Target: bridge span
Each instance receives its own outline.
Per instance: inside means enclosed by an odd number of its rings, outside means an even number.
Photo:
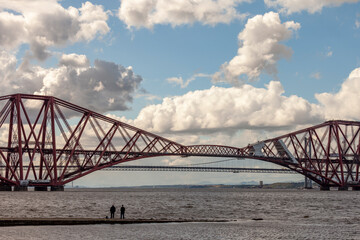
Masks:
[[[103,115],[51,96],[45,96],[21,94],[14,94],[0,97],[0,130],[2,138],[0,144],[0,189],[9,189],[12,185],[15,190],[26,190],[28,186],[34,186],[36,190],[41,190],[50,186],[52,190],[62,190],[65,184],[96,171],[113,166],[140,159],[171,156],[223,157],[255,159],[273,163],[305,176],[320,185],[322,190],[329,190],[331,186],[346,191],[350,186],[355,190],[360,190],[359,174],[360,136],[360,122],[346,121],[339,120],[327,122],[239,148],[237,147],[214,145],[200,145],[186,146]]]

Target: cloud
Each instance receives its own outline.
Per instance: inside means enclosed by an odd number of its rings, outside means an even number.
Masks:
[[[320,77],[322,77],[320,72],[314,72],[316,73],[312,73],[310,76],[310,77],[318,80],[322,78]]]
[[[149,101],[159,100],[163,99],[159,96],[148,93],[146,91],[141,93],[140,92],[135,95],[135,98],[144,98]]]
[[[0,83],[2,87],[0,90],[0,94],[3,95],[14,93],[23,93],[47,95],[52,95],[97,112],[102,113],[113,110],[124,110],[128,109],[127,103],[132,102],[133,95],[140,85],[142,78],[134,73],[131,67],[126,68],[117,64],[100,60],[95,60],[94,66],[90,66],[88,59],[83,55],[70,54],[61,56],[58,67],[50,68],[45,68],[29,65],[23,65],[17,68],[16,57],[4,51],[0,51]]]
[[[360,105],[358,104],[360,101],[360,94],[359,96],[360,88],[360,68],[357,68],[352,71],[347,79],[342,83],[341,88],[337,93],[326,93],[316,94],[315,97],[319,102],[324,111],[326,119],[337,119],[360,120]]]
[[[326,53],[326,57],[331,57],[333,54],[333,52],[329,46]]]
[[[248,20],[243,31],[239,33],[238,37],[240,44],[237,55],[229,62],[223,64],[220,71],[214,74],[213,79],[214,82],[228,82],[234,85],[239,85],[245,79],[241,79],[245,74],[250,81],[258,78],[263,71],[271,75],[277,75],[277,61],[283,58],[289,59],[292,54],[292,50],[288,47],[279,43],[290,38],[294,30],[296,31],[300,28],[300,24],[292,21],[281,23],[278,13],[270,12],[263,15],[258,15]]]
[[[360,117],[360,94],[360,68],[356,68],[350,73],[348,78],[342,83],[340,90],[334,93],[320,93],[315,95],[318,103],[311,103],[301,97],[293,95],[289,96],[284,96],[284,90],[280,82],[272,81],[264,88],[257,88],[248,84],[244,84],[240,87],[223,88],[214,86],[210,89],[193,91],[181,96],[168,97],[163,99],[162,103],[147,106],[141,110],[136,119],[132,120],[121,118],[120,120],[149,131],[160,133],[164,136],[184,144],[208,144],[215,141],[221,144],[238,146],[283,134],[290,131],[333,119],[354,120],[358,121]],[[240,139],[245,136],[246,142]]]
[[[193,81],[197,78],[202,77],[211,78],[211,75],[207,74],[200,73],[196,74],[195,74],[189,78],[185,81],[184,81],[182,77],[175,77],[167,78],[166,80],[170,83],[174,83],[181,86],[181,88],[186,88],[189,84],[189,83]]]
[[[20,92],[28,93],[32,93],[41,88],[42,84],[42,78],[44,74],[43,69],[35,66],[30,69],[21,66],[17,69],[17,61],[15,56],[5,51],[0,51],[0,82],[1,86],[0,91],[1,95],[5,95],[13,93],[22,93]]]
[[[85,55],[80,55],[76,54],[72,53],[74,54],[63,54],[60,59],[59,64],[62,65],[70,67],[78,67],[76,68],[88,67],[89,65],[89,61]]]
[[[152,29],[157,24],[177,26],[179,25],[190,24],[197,22],[207,25],[213,26],[219,23],[229,23],[236,19],[242,19],[245,15],[237,12],[236,7],[243,2],[250,2],[250,0],[234,0],[230,1],[226,0],[198,0],[200,1],[185,0],[122,0],[121,3],[118,14],[120,20],[121,20],[126,24],[128,28],[147,28]]]
[[[273,7],[278,9],[282,12],[286,12],[287,14],[291,14],[297,12],[306,11],[310,13],[320,12],[324,7],[336,7],[341,5],[345,3],[355,3],[360,1],[358,0],[264,0],[265,4],[269,7]]]
[[[32,1],[21,0],[17,1],[0,1],[0,48],[7,50],[15,49],[22,44],[29,44],[31,51],[30,56],[40,60],[45,60],[51,53],[46,49],[51,46],[62,46],[66,44],[81,41],[89,41],[93,39],[97,36],[106,34],[110,29],[106,22],[108,17],[102,6],[94,5],[89,2],[83,3],[79,9],[72,7],[65,9],[55,1],[48,1],[40,0]]]
[[[150,105],[142,109],[138,116],[131,124],[149,131],[164,133],[169,132],[179,132],[183,131],[187,132],[200,131],[210,132],[223,131],[227,129],[231,132],[240,129],[248,129],[262,127],[268,127],[273,128],[315,122],[322,120],[318,107],[297,96],[283,96],[284,91],[280,82],[272,81],[264,88],[256,88],[250,85],[244,85],[239,88],[222,88],[214,86],[207,90],[189,92],[185,95],[168,98],[164,98],[162,104]]]
[[[25,27],[25,21],[23,17],[6,12],[0,12],[0,46],[6,49],[12,49],[23,43],[23,36],[29,35],[28,34],[27,30]]]

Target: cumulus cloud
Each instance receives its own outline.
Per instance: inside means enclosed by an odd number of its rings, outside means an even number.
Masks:
[[[358,104],[360,101],[360,94],[359,96],[360,88],[360,67],[352,71],[347,79],[343,83],[340,90],[336,93],[326,93],[316,94],[315,97],[319,102],[325,113],[325,117],[328,119],[339,119],[360,120],[360,105]]]
[[[272,81],[264,88],[256,88],[250,85],[244,85],[239,88],[222,88],[214,86],[207,90],[190,92],[182,96],[178,96],[170,98],[164,98],[162,104],[150,105],[141,110],[138,116],[132,123],[136,126],[155,132],[202,131],[215,132],[219,130],[264,127],[280,127],[319,121],[321,118],[316,105],[311,104],[304,99],[293,95],[289,97],[283,96],[284,91],[280,82]]]
[[[246,131],[251,131],[246,134],[247,143],[283,134],[289,131],[333,119],[354,120],[358,121],[360,117],[360,94],[360,67],[353,70],[342,84],[340,90],[334,93],[320,93],[315,95],[318,103],[311,103],[304,99],[295,95],[289,96],[284,96],[284,90],[280,82],[272,81],[264,88],[257,88],[248,84],[244,84],[240,87],[224,88],[214,86],[209,89],[190,92],[184,95],[164,98],[162,103],[148,106],[142,109],[136,119],[130,120],[123,118],[117,119],[147,130],[160,133],[164,136],[185,144],[211,143],[215,140],[222,144],[230,143],[235,146],[239,143],[244,144],[237,136],[240,132],[243,138]]]
[[[22,66],[17,69],[17,61],[15,56],[5,51],[0,51],[0,82],[1,86],[0,91],[1,95],[6,95],[12,93],[24,92],[25,93],[32,93],[37,90],[41,88],[42,84],[43,69],[35,66],[30,69],[26,68]]]
[[[265,4],[269,7],[274,7],[278,9],[282,12],[286,12],[287,14],[291,14],[297,12],[306,11],[310,13],[320,12],[324,7],[334,7],[339,6],[345,3],[355,3],[360,1],[358,0],[264,0]]]
[[[41,0],[28,1],[24,0],[12,1],[8,1],[0,0],[0,48],[7,50],[13,49],[22,44],[30,44],[31,56],[44,61],[50,54],[47,48],[51,46],[61,46],[70,43],[80,41],[88,41],[93,39],[97,36],[106,34],[110,30],[106,22],[108,17],[102,6],[94,5],[89,2],[83,3],[79,9],[72,7],[65,9],[54,0],[47,1]]]
[[[84,55],[71,54],[62,56],[59,62],[59,66],[52,68],[44,68],[37,66],[28,65],[17,68],[17,62],[14,56],[4,51],[0,51],[0,83],[2,87],[0,90],[0,94],[3,95],[14,93],[23,93],[47,95],[52,95],[90,109],[101,113],[113,110],[124,110],[128,109],[127,104],[132,101],[134,92],[139,88],[142,78],[134,73],[131,67],[126,68],[111,62],[96,60],[91,67],[88,60]]]
[[[23,17],[6,12],[0,12],[0,33],[1,31],[0,40],[0,46],[1,46],[6,49],[10,49],[14,48],[23,43],[23,37],[27,35],[28,33],[26,28],[25,27],[25,22]]]
[[[128,28],[134,27],[137,28],[142,28],[142,27],[151,29],[155,24],[169,24],[173,26],[187,24],[191,24],[195,22],[199,22],[206,25],[215,25],[219,23],[229,23],[233,20],[242,18],[246,15],[237,12],[236,7],[243,2],[250,2],[250,0],[197,0],[199,1],[186,0],[122,0],[118,15],[120,19],[126,24]]]
[[[281,21],[278,13],[270,12],[263,15],[258,15],[248,20],[244,30],[239,33],[238,37],[240,45],[237,55],[229,62],[223,64],[220,71],[214,74],[213,79],[214,82],[228,82],[234,85],[240,85],[238,84],[245,80],[240,77],[247,76],[249,80],[257,79],[262,72],[265,72],[272,75],[277,75],[277,61],[283,58],[289,59],[292,54],[292,49],[280,43],[291,37],[294,30],[296,31],[300,28],[300,24],[292,21],[281,23]]]

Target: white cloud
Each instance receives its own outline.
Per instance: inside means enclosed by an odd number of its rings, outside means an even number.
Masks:
[[[161,97],[156,95],[150,94],[145,91],[146,92],[138,93],[135,95],[135,98],[145,98],[147,100],[152,101],[156,100],[160,100],[162,99]]]
[[[357,19],[356,18],[355,25],[357,29],[360,28],[360,21]]]
[[[322,78],[320,77],[322,77],[320,72],[314,72],[316,73],[312,73],[310,76],[310,77],[318,80]]]
[[[360,94],[359,96],[360,88],[360,67],[352,71],[347,79],[343,83],[340,90],[336,93],[326,93],[316,94],[315,97],[319,102],[325,113],[325,117],[328,119],[341,119],[356,120],[360,120],[360,105],[358,104],[360,101]]]
[[[83,3],[79,9],[72,7],[65,9],[55,1],[36,0],[32,1],[21,0],[15,1],[8,1],[0,0],[0,47],[7,50],[15,48],[22,44],[30,44],[31,56],[44,61],[50,54],[47,49],[50,46],[61,46],[70,43],[81,41],[89,41],[100,35],[104,35],[110,30],[106,22],[108,17],[102,6],[94,5],[89,2]]]
[[[80,55],[72,53],[73,54],[63,54],[60,59],[59,64],[60,65],[64,65],[64,66],[80,68],[85,67],[89,67],[89,61],[85,55]]]
[[[282,12],[286,12],[287,14],[291,14],[297,12],[306,11],[310,13],[320,12],[324,7],[334,7],[339,6],[345,3],[355,3],[360,1],[358,0],[264,0],[265,4],[269,7],[273,7],[278,9]]]
[[[126,68],[111,62],[96,60],[94,66],[90,66],[88,59],[83,55],[70,54],[61,56],[59,67],[53,68],[43,68],[25,64],[18,68],[16,66],[17,62],[15,57],[4,51],[0,51],[0,83],[2,87],[0,90],[0,94],[4,95],[18,92],[21,93],[53,95],[60,98],[101,113],[112,110],[124,110],[128,108],[127,104],[132,101],[133,95],[138,88],[142,79],[140,76],[134,74],[131,67]]]
[[[164,136],[184,144],[210,144],[216,142],[224,145],[243,146],[250,143],[284,134],[292,130],[301,128],[332,119],[355,120],[360,120],[360,96],[360,67],[352,71],[349,76],[343,83],[340,90],[335,93],[323,93],[314,95],[319,103],[311,103],[304,99],[295,95],[289,96],[284,96],[284,91],[280,82],[272,81],[264,88],[257,88],[247,84],[237,88],[223,88],[214,86],[210,89],[194,91],[181,96],[164,98],[162,103],[148,106],[142,109],[136,119],[128,120],[124,118],[118,119],[149,131],[160,133]]]
[[[167,78],[166,80],[170,83],[174,83],[181,86],[181,88],[186,88],[189,84],[189,83],[193,81],[197,78],[202,77],[211,78],[211,75],[207,74],[200,73],[196,74],[195,74],[189,78],[185,81],[184,81],[182,77],[175,77]]]
[[[128,28],[134,27],[137,28],[142,28],[142,27],[151,29],[157,24],[168,24],[175,26],[186,24],[191,24],[198,22],[208,25],[215,25],[219,23],[229,23],[235,19],[242,19],[245,15],[237,12],[236,7],[243,2],[250,2],[250,0],[197,0],[199,1],[186,0],[122,0],[118,15],[120,19],[126,24]]]
[[[240,44],[237,55],[228,63],[224,63],[220,72],[215,73],[213,77],[213,82],[228,82],[234,85],[238,85],[242,82],[241,78],[245,74],[250,80],[257,79],[262,72],[265,72],[272,75],[277,75],[277,61],[283,58],[289,59],[292,54],[292,50],[288,47],[279,43],[290,38],[294,30],[298,30],[300,28],[300,24],[292,21],[281,23],[278,13],[270,12],[263,15],[258,15],[248,20],[244,30],[239,33],[238,37]]]
[[[226,131],[227,128],[230,131],[247,128],[289,126],[320,121],[321,117],[316,106],[299,97],[295,96],[286,97],[282,95],[284,91],[280,82],[271,81],[266,88],[256,88],[250,85],[244,85],[239,88],[227,88],[213,87],[207,90],[189,92],[182,96],[178,96],[170,98],[164,98],[162,104],[150,105],[141,110],[138,116],[131,124],[150,131],[165,133],[163,132],[187,131],[186,132],[196,131],[215,132],[219,130]]]

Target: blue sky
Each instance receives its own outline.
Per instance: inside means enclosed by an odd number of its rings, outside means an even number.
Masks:
[[[136,126],[185,144],[221,144],[241,147],[253,142],[331,119],[360,120],[359,100],[360,80],[360,1],[356,0],[272,0],[256,1],[246,0],[223,1],[219,0],[179,1],[151,0],[131,1],[43,1],[0,1],[0,81],[4,87],[0,90],[2,95],[18,92],[53,95],[104,114],[109,114]],[[83,184],[109,186],[118,181],[124,185],[153,183],[159,185],[165,178],[168,183],[195,183],[204,182],[202,176],[179,173],[156,178],[150,173],[141,173],[141,178],[131,173],[97,173],[78,183]],[[267,179],[271,181],[301,180],[302,177],[263,176],[258,174],[244,176],[206,175],[206,182],[235,183],[241,181]],[[193,159],[160,159],[161,164],[173,164],[197,161]],[[100,185],[98,179],[106,179]],[[132,184],[125,183],[130,177]]]

